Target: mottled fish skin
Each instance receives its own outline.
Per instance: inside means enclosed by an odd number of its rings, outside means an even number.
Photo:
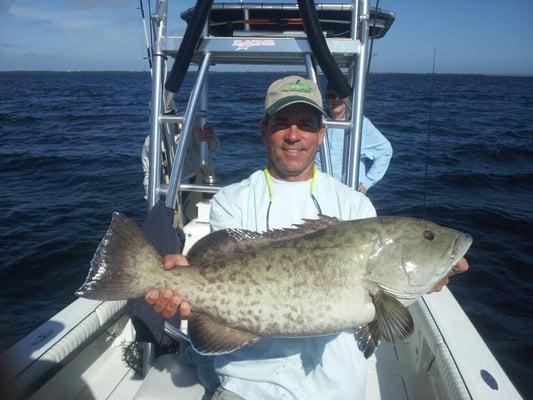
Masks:
[[[323,335],[354,328],[374,320],[376,313],[372,297],[378,293],[385,292],[402,301],[408,302],[427,292],[436,282],[444,277],[467,250],[472,241],[470,236],[426,221],[399,217],[383,217],[352,221],[333,221],[324,217],[324,223],[311,221],[297,228],[260,234],[241,230],[232,230],[215,232],[205,237],[190,250],[190,267],[177,268],[167,272],[162,271],[160,255],[149,245],[143,246],[141,238],[119,254],[113,253],[126,246],[130,236],[140,235],[128,221],[122,222],[117,216],[117,222],[111,226],[95,255],[87,281],[77,294],[84,297],[111,300],[144,296],[149,288],[173,287],[191,304],[193,312],[206,317],[220,325],[258,336],[275,336],[290,337]],[[127,225],[131,232],[118,229],[120,225]],[[214,248],[213,254],[209,253],[209,246]]]
[[[204,290],[191,298],[193,309],[213,317],[226,325],[239,328],[263,336],[287,336],[320,335],[352,328],[373,319],[375,311],[370,296],[361,278],[364,264],[355,265],[353,254],[357,251],[356,247],[346,248],[346,240],[335,232],[326,232],[307,237],[280,242],[228,261],[222,262],[216,267],[200,271],[206,282]]]

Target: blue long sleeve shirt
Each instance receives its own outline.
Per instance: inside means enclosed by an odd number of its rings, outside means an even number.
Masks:
[[[359,176],[359,181],[368,189],[376,184],[385,174],[388,168],[393,152],[392,147],[390,143],[368,118],[363,117],[361,153]],[[329,128],[327,134],[327,138],[330,149],[330,153],[332,162],[333,176],[339,180],[343,179],[342,172],[343,148],[344,144],[345,130],[340,128]],[[320,154],[316,159],[316,163],[320,168]]]

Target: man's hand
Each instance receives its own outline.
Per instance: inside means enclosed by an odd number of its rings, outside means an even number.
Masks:
[[[453,268],[449,274],[440,281],[436,283],[429,293],[438,292],[446,285],[447,285],[451,276],[456,274],[465,272],[469,269],[469,265],[466,259],[463,256]]]
[[[366,194],[368,189],[362,184],[360,184],[358,188],[358,192],[360,192],[364,194]]]
[[[148,291],[145,297],[145,300],[148,304],[153,305],[154,311],[159,314],[168,319],[174,316],[179,309],[180,319],[188,319],[191,312],[191,308],[189,303],[183,300],[183,298],[175,293],[173,288],[166,288],[161,292],[155,288]],[[176,267],[182,267],[189,266],[185,255],[175,254],[164,256],[163,261],[163,268],[166,270],[170,270]]]

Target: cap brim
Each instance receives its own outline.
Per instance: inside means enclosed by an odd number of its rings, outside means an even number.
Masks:
[[[272,115],[284,108],[285,108],[293,104],[305,104],[310,106],[314,108],[322,114],[325,115],[324,110],[317,104],[311,100],[305,97],[295,96],[289,96],[281,99],[276,102],[269,107],[265,112],[268,115]]]

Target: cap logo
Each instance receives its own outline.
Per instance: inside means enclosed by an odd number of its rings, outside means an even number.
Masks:
[[[293,92],[306,93],[310,93],[313,91],[313,87],[311,85],[304,83],[299,80],[296,80],[298,81],[288,83],[280,87],[280,92]]]
[[[322,101],[319,89],[315,82],[298,76],[289,76],[275,81],[269,86],[265,100],[265,114],[272,115],[283,108],[298,103],[306,104],[315,108],[322,113],[324,112],[322,108]]]

